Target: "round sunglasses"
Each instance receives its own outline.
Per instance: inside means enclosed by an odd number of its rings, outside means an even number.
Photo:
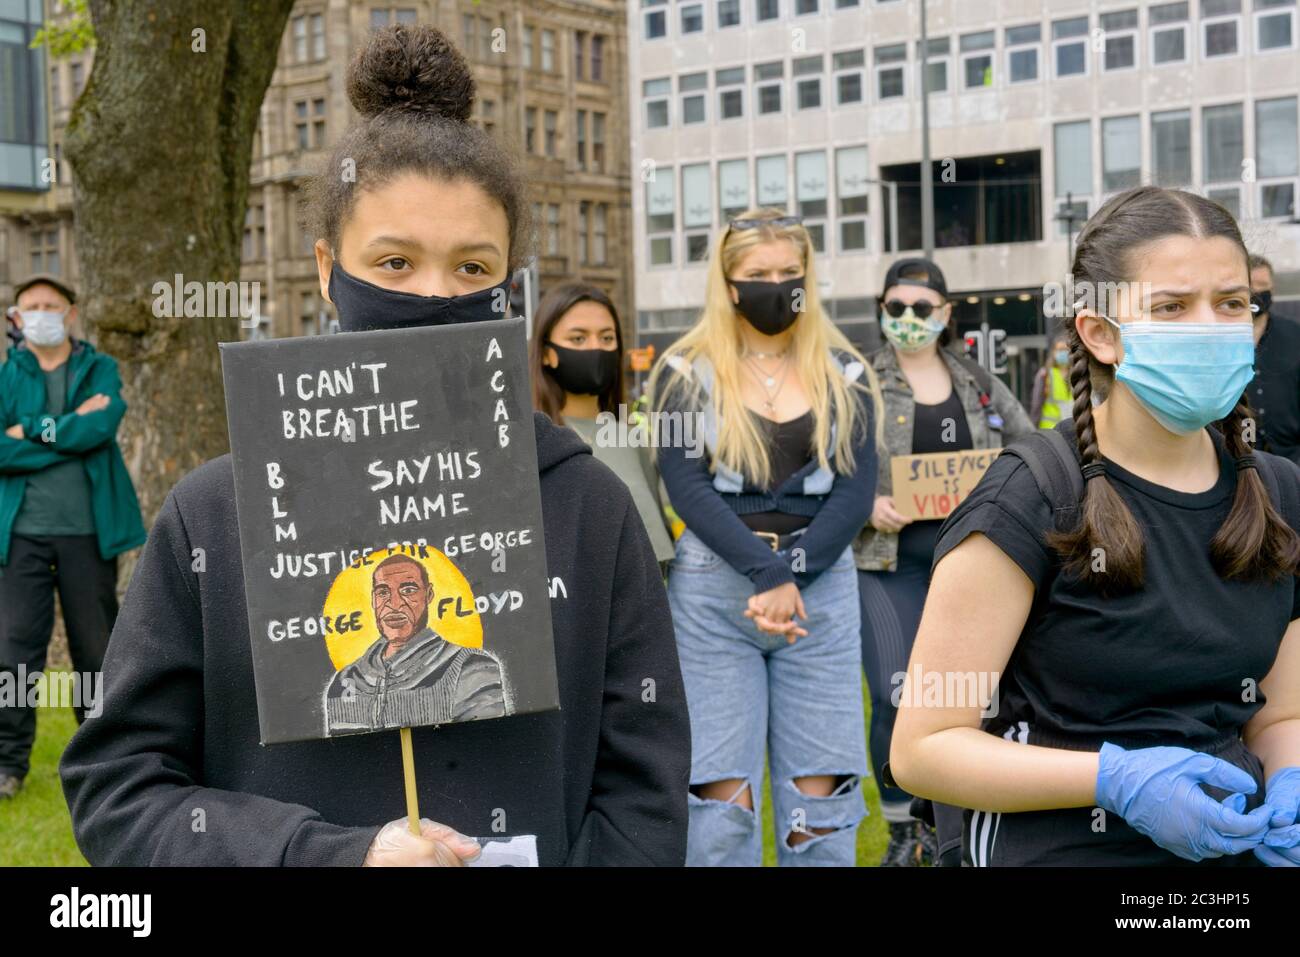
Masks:
[[[883,308],[892,318],[901,318],[908,308],[912,309],[915,316],[920,319],[926,319],[934,312],[941,309],[944,305],[936,305],[927,300],[921,300],[911,303],[905,303],[897,299],[891,299],[883,303]]]

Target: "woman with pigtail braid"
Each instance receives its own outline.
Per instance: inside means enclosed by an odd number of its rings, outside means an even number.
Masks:
[[[940,531],[928,597],[902,694],[889,771],[902,788],[935,801],[965,807],[963,858],[972,865],[1300,866],[1300,466],[1255,449],[1255,418],[1244,392],[1254,366],[1249,259],[1236,223],[1222,206],[1188,192],[1141,186],[1109,200],[1083,228],[1072,266],[1073,310],[1066,322],[1073,415],[1045,434],[998,458]],[[953,674],[980,677],[978,699],[920,708],[922,681],[928,706],[935,663],[941,688],[971,687],[945,679]],[[1057,479],[1031,445],[1056,446],[1063,437]],[[1068,494],[1071,452],[1081,475],[1079,499]]]

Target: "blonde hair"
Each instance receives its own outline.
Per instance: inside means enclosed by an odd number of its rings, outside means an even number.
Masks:
[[[711,469],[720,463],[764,487],[771,479],[771,465],[766,441],[744,404],[741,390],[743,341],[737,313],[728,291],[728,275],[751,250],[764,243],[787,240],[797,247],[804,269],[803,311],[794,326],[791,346],[796,367],[809,399],[814,420],[814,443],[819,465],[830,470],[832,455],[836,471],[850,475],[855,467],[853,445],[864,427],[854,391],[870,395],[876,443],[881,445],[883,408],[878,381],[870,364],[823,312],[819,299],[811,238],[804,226],[767,224],[744,230],[725,229],[715,244],[708,267],[705,304],[696,324],[667,350],[650,377],[648,391],[657,410],[671,389],[664,386],[665,367],[670,369],[672,388],[686,384],[693,399],[699,400],[700,383],[671,369],[665,360],[677,356],[688,365],[700,356],[706,358],[713,368],[712,404],[718,428]],[[845,362],[861,362],[867,384],[848,382],[830,354],[832,349],[840,351]],[[738,218],[767,221],[788,215],[780,209],[751,209]],[[830,448],[831,422],[838,423],[834,448]]]

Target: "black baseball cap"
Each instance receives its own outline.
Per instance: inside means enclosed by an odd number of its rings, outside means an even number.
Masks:
[[[908,285],[919,286],[930,289],[938,293],[946,300],[949,296],[945,278],[939,267],[931,260],[921,257],[897,259],[890,267],[886,274],[881,292],[881,296],[892,287],[896,285]]]
[[[56,290],[68,300],[69,304],[76,304],[76,292],[68,285],[52,275],[44,274],[38,274],[27,279],[15,287],[13,295],[15,302],[22,293],[34,286],[43,284],[50,286]]]

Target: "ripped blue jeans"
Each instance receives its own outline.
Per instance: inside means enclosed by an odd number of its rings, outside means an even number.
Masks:
[[[763,634],[742,614],[754,587],[688,529],[678,541],[668,580],[668,592],[690,715],[692,742],[691,787],[730,779],[744,782],[730,802],[689,795],[687,866],[760,866],[762,849],[757,813],[733,802],[747,785],[755,808],[761,807],[765,747],[770,764],[777,857],[780,866],[854,866],[857,828],[866,811],[860,780],[867,772],[857,577],[851,549],[801,593],[810,620],[801,623],[810,633],[790,646],[784,637]],[[824,798],[799,791],[795,779],[825,775],[837,777],[835,792]],[[792,847],[787,841],[795,831],[812,836]]]

